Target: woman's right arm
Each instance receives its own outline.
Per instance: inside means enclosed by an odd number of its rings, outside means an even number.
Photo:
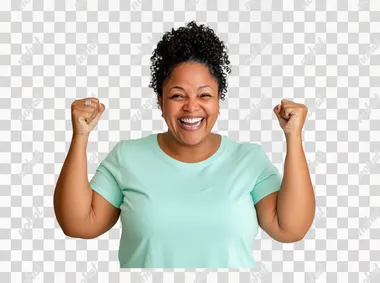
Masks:
[[[81,238],[88,239],[97,237],[111,229],[117,221],[120,214],[120,210],[112,205],[90,187],[87,174],[87,160],[86,151],[88,140],[88,134],[95,126],[104,109],[104,104],[101,109],[98,104],[99,102],[97,98],[91,98],[94,103],[84,106],[84,102],[80,100],[73,103],[72,110],[72,116],[74,132],[68,154],[65,160],[55,188],[54,197],[54,209],[57,220],[65,235],[76,238]],[[76,124],[77,120],[79,124]]]

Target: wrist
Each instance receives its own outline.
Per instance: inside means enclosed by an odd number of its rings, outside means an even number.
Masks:
[[[286,141],[289,143],[301,143],[302,145],[302,134],[300,133],[289,133],[285,134]]]
[[[87,134],[73,134],[72,137],[72,142],[76,142],[83,143],[87,144],[87,143],[89,139],[89,135]]]

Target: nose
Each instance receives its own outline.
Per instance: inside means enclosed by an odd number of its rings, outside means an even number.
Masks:
[[[199,108],[199,104],[197,100],[197,97],[191,97],[189,98],[188,98],[183,108],[185,110],[190,112],[194,112],[198,110]]]

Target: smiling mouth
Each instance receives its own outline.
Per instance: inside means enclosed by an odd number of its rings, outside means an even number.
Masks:
[[[199,121],[194,123],[190,123],[184,122],[180,119],[178,119],[179,123],[183,129],[192,131],[197,130],[202,126],[205,119],[206,118],[203,118]]]

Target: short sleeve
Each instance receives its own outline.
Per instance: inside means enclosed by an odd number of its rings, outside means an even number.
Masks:
[[[282,181],[282,176],[278,169],[270,160],[261,145],[259,145],[257,159],[260,164],[262,169],[261,173],[257,179],[255,184],[251,192],[251,194],[254,204],[258,203],[261,199],[274,192],[279,191]]]
[[[98,193],[114,206],[119,209],[123,201],[123,194],[120,188],[118,178],[120,168],[119,163],[119,149],[121,142],[118,142],[106,157],[99,165],[94,175],[90,181],[90,187]]]

